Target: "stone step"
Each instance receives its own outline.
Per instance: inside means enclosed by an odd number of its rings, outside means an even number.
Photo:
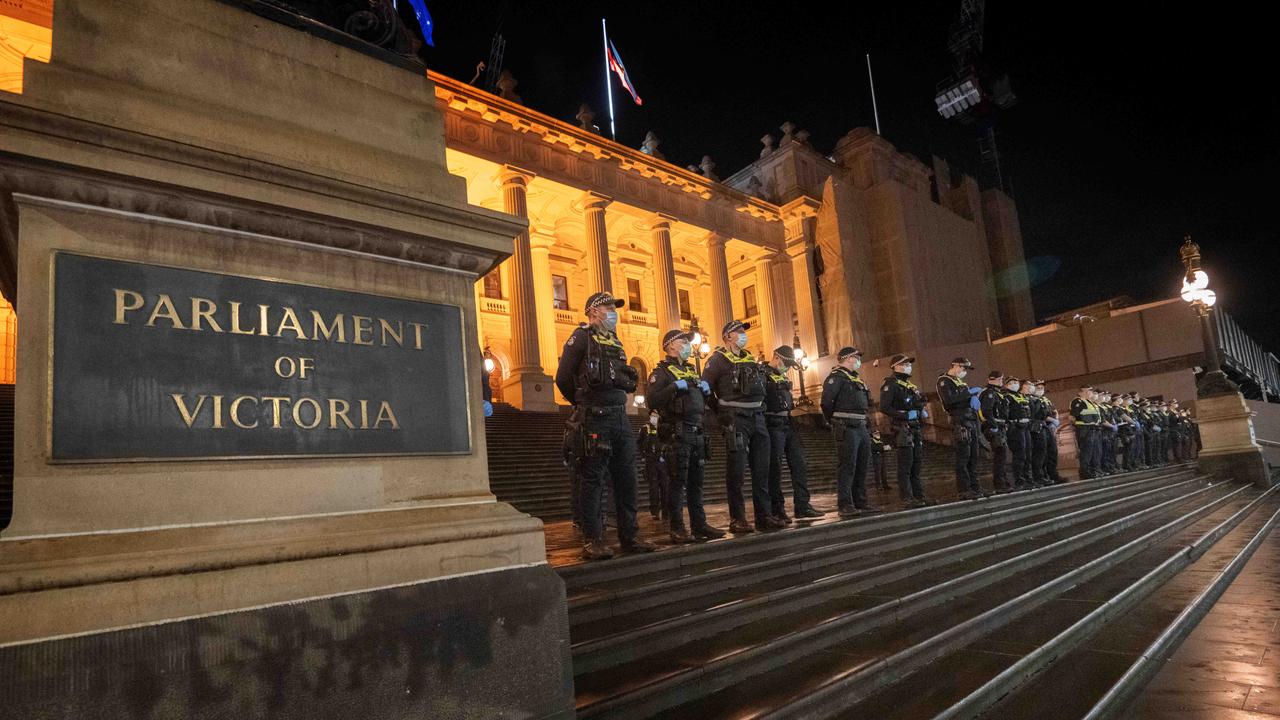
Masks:
[[[751,561],[744,559],[739,569],[698,571],[694,555],[713,550],[709,545],[691,550],[666,572],[691,572],[687,578],[663,576],[663,568],[644,568],[647,558],[622,558],[633,572],[567,568],[562,573],[569,588],[580,715],[620,717],[717,717],[769,706],[727,702],[731,697],[766,686],[751,679],[788,671],[775,660],[784,656],[786,665],[828,662],[845,652],[843,644],[884,633],[911,616],[927,617],[962,593],[994,602],[994,596],[1061,565],[1142,535],[1194,506],[1210,513],[1229,491],[1192,478],[1185,468],[1048,489],[913,513],[932,520],[919,524],[910,512],[858,520],[790,534],[824,536],[834,542],[801,549],[812,565],[759,558],[761,577],[750,580]],[[659,604],[650,604],[649,615],[609,633],[609,619],[637,612],[633,606],[618,605],[616,615],[574,622],[573,615],[603,606],[598,594],[608,582],[615,585],[613,602],[674,594],[668,616]],[[744,554],[768,555],[769,546],[783,542],[780,534],[737,543]],[[709,592],[681,598],[677,590],[737,575],[747,584],[723,584]],[[821,678],[810,678],[813,691],[822,688]],[[896,532],[874,532],[896,522]],[[864,534],[843,536],[861,524]],[[649,562],[671,563],[675,558],[655,558]],[[740,596],[736,602],[727,595],[736,589]],[[992,510],[972,514],[984,504]]]

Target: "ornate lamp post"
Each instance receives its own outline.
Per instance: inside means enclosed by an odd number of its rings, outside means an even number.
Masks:
[[[1209,280],[1207,273],[1201,269],[1201,256],[1199,246],[1187,234],[1180,249],[1180,257],[1185,269],[1181,295],[1182,299],[1196,309],[1200,319],[1206,366],[1197,388],[1197,394],[1200,398],[1238,392],[1238,387],[1222,372],[1214,321],[1211,314],[1216,301],[1216,293],[1208,288]]]
[[[692,335],[691,344],[692,349],[691,353],[695,360],[696,371],[701,375],[702,369],[702,360],[711,353],[712,349],[710,345],[706,340],[698,323],[697,315],[692,317],[690,329],[689,331]]]
[[[800,382],[800,395],[797,402],[797,406],[802,407],[811,407],[814,403],[807,395],[805,381],[805,371],[810,367],[810,361],[805,352],[801,346],[798,334],[793,336],[793,350],[794,356],[800,367],[797,370]]]

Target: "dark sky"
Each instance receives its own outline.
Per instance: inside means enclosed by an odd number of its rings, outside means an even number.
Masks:
[[[999,119],[1000,144],[1020,213],[1026,251],[1035,275],[1033,293],[1038,317],[1124,293],[1142,302],[1175,295],[1179,287],[1178,245],[1187,231],[1200,243],[1220,302],[1255,338],[1280,355],[1280,322],[1275,321],[1275,274],[1280,267],[1280,80],[1272,24],[1224,6],[1201,6],[1196,12],[1161,18],[1144,11],[1075,3],[1030,3],[993,0],[987,4],[986,57],[1008,72],[1020,102]],[[960,2],[813,3],[703,2],[461,2],[428,1],[435,21],[435,48],[423,51],[432,68],[468,81],[500,24],[507,41],[505,61],[527,106],[569,121],[584,100],[597,110],[597,123],[605,127],[600,15],[608,17],[610,33],[645,104],[636,108],[614,83],[619,140],[636,148],[648,129],[658,133],[666,157],[683,166],[710,154],[725,177],[757,157],[760,137],[788,119],[811,132],[813,146],[826,153],[849,128],[873,125],[864,54],[871,52],[883,135],[901,149],[927,159],[931,152],[976,175],[977,151],[972,129],[940,119],[933,107],[934,88],[951,70],[946,35]]]

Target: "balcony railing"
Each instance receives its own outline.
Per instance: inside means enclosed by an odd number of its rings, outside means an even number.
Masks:
[[[1275,356],[1246,334],[1234,320],[1219,307],[1212,312],[1217,324],[1216,328],[1224,365],[1238,373],[1245,379],[1257,385],[1257,389],[1264,398],[1280,396],[1280,363]],[[1251,395],[1246,388],[1246,395]]]
[[[572,311],[567,310],[555,309],[555,322],[559,324],[575,325],[578,324],[581,315]]]
[[[626,317],[627,321],[634,324],[652,326],[656,325],[656,318],[655,314],[634,310],[628,310]]]
[[[485,297],[480,298],[481,311],[487,313],[506,315],[510,312],[508,300],[504,299]]]

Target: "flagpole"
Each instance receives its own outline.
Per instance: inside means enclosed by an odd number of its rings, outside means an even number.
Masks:
[[[875,122],[877,135],[881,135],[880,121],[879,121],[874,84],[874,79],[872,73],[870,56],[868,52],[866,56],[871,93],[873,104],[873,111]]]
[[[616,142],[616,132],[615,128],[611,88],[610,71],[606,20],[602,17],[602,28],[603,36],[605,81],[607,93],[611,138]]]

